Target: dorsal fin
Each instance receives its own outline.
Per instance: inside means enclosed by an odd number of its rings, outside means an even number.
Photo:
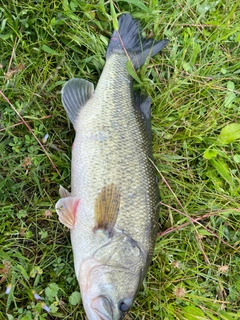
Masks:
[[[114,183],[104,186],[98,195],[95,201],[95,206],[94,210],[95,214],[95,225],[93,230],[95,231],[99,229],[103,229],[108,231],[110,234],[116,222],[119,210],[120,204],[120,193],[115,184],[112,184]]]
[[[145,95],[139,94],[134,92],[134,100],[136,109],[142,114],[146,128],[148,136],[150,141],[152,141],[151,121],[151,102],[150,97]]]
[[[68,118],[69,118],[75,128],[75,126],[76,120],[81,109],[86,103],[93,94],[94,90],[94,87],[92,83],[86,80],[78,78],[74,78],[70,80],[64,85],[64,86],[62,90],[62,102],[65,109],[67,113]]]

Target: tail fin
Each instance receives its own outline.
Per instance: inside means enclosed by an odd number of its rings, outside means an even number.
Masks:
[[[120,17],[118,22],[119,26],[119,30],[113,32],[107,51],[107,59],[114,53],[122,53],[125,49],[130,57],[136,69],[143,65],[148,55],[153,56],[161,50],[169,41],[167,39],[159,41],[154,41],[154,39],[146,39],[141,36],[141,32],[140,25],[130,14],[125,14]]]

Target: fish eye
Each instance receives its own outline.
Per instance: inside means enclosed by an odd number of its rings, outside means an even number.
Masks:
[[[119,306],[119,310],[122,312],[127,312],[130,308],[130,306],[126,303],[124,301],[120,301]]]

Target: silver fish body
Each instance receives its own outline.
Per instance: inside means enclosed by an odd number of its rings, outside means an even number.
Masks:
[[[129,44],[129,50],[133,63],[136,67],[144,62],[146,57],[138,52],[138,59],[134,60],[137,55],[135,50],[136,43],[128,40],[132,38],[131,33],[138,37],[138,26],[135,20],[129,15],[123,15],[119,21],[119,32],[114,32],[110,42],[107,54],[107,60],[95,91],[92,84],[82,79],[71,79],[64,87],[62,93],[62,101],[68,115],[74,126],[76,134],[72,151],[71,194],[61,187],[60,192],[61,198],[56,205],[60,221],[71,229],[71,240],[74,256],[74,265],[77,278],[80,286],[84,307],[89,320],[98,320],[102,319],[113,320],[122,319],[131,306],[145,275],[152,257],[157,232],[159,192],[156,181],[156,176],[152,160],[151,142],[149,129],[150,117],[150,101],[148,97],[134,95],[132,85],[132,79],[127,70],[126,65],[129,58],[119,44],[118,35],[120,40]],[[159,51],[168,41],[157,42],[158,47],[153,54]],[[138,41],[146,41],[146,47],[144,53],[152,46],[152,41],[142,39]]]

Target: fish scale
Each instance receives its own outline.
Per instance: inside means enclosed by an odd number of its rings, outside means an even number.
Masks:
[[[114,31],[107,52],[107,60],[95,91],[91,83],[82,79],[71,79],[65,85],[62,91],[62,99],[64,107],[75,129],[76,134],[72,150],[71,179],[71,194],[61,187],[60,192],[62,198],[56,203],[56,208],[60,221],[70,228],[75,270],[80,287],[83,304],[89,320],[117,320],[122,319],[130,308],[146,273],[152,257],[157,232],[158,216],[159,191],[156,181],[156,175],[152,159],[150,123],[150,101],[148,97],[138,96],[133,92],[133,81],[126,68],[127,63],[130,58],[135,68],[143,64],[148,54],[153,55],[162,49],[168,40],[156,41],[153,46],[153,40],[139,38],[139,24],[129,15],[122,15],[119,20],[119,31]]]
[[[72,172],[73,187],[72,192],[79,195],[82,200],[87,198],[94,199],[99,191],[107,184],[113,182],[120,186],[122,198],[120,212],[117,222],[121,227],[127,224],[127,228],[130,234],[136,230],[142,230],[142,219],[146,220],[145,224],[149,225],[149,218],[146,218],[145,207],[143,210],[145,215],[138,215],[139,219],[136,222],[136,203],[140,208],[148,204],[144,199],[146,191],[152,184],[155,185],[155,173],[149,160],[150,155],[150,144],[146,137],[146,130],[141,116],[138,111],[132,108],[133,102],[133,96],[131,86],[128,85],[133,81],[128,74],[125,65],[127,60],[125,56],[113,55],[111,59],[107,61],[105,69],[109,72],[103,72],[99,81],[98,86],[87,106],[78,119],[76,130],[79,131],[74,142],[74,149],[78,150],[77,154],[73,154],[72,163],[73,168],[78,167],[82,171],[90,170],[86,184],[79,183],[75,183],[77,176],[74,170]],[[102,89],[106,84],[106,90],[113,91],[117,83],[120,88],[115,96],[106,94]],[[99,132],[105,132],[107,138],[98,140],[93,138],[89,142],[89,137],[95,137],[99,136]],[[128,197],[129,192],[135,194],[134,201]],[[155,215],[156,210],[151,209],[149,215]],[[94,150],[94,155],[89,154],[89,149]],[[143,237],[140,232],[138,240],[142,240]],[[156,192],[152,194],[157,200]],[[81,169],[79,165],[81,161],[83,168]],[[93,182],[90,172],[93,172]],[[87,139],[84,138],[87,130]],[[146,181],[146,175],[150,181]],[[104,161],[104,167],[101,165]]]

